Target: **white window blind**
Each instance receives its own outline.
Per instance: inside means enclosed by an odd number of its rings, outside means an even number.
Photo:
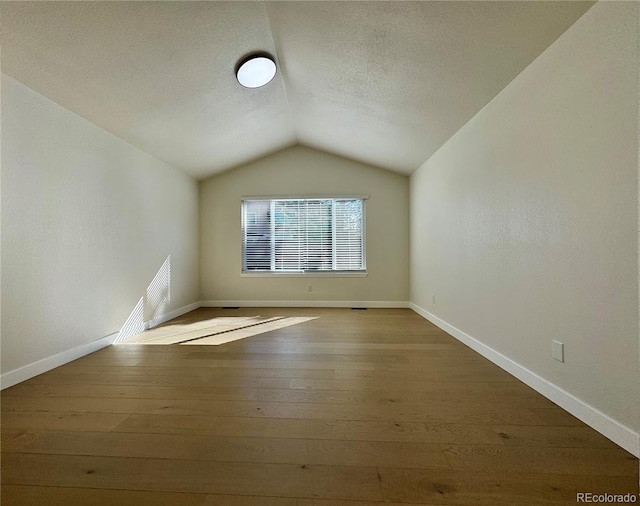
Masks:
[[[314,199],[243,200],[243,272],[311,272],[334,271],[365,271],[364,246],[364,199],[318,198]]]

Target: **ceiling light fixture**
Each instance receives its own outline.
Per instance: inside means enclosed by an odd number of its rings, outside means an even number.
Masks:
[[[241,85],[248,88],[257,88],[268,84],[274,77],[276,73],[276,65],[272,57],[266,53],[262,53],[249,56],[240,61],[236,68],[236,78]]]

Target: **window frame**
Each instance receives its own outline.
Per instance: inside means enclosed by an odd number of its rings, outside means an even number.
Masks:
[[[332,195],[328,196],[324,194],[322,195],[286,196],[245,196],[241,197],[240,210],[241,214],[240,245],[241,250],[240,261],[241,261],[240,272],[241,277],[368,277],[366,255],[366,227],[367,225],[366,214],[368,195]],[[276,270],[248,271],[244,270],[245,266],[245,257],[246,253],[245,248],[245,201],[259,201],[264,201],[285,200],[295,201],[302,200],[362,200],[362,254],[363,270],[330,270],[318,271],[314,270],[310,271],[292,271]]]

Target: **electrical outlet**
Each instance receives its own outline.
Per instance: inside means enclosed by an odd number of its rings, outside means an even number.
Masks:
[[[552,344],[552,358],[560,362],[564,362],[564,344],[561,342],[553,339]]]
[[[308,285],[307,288],[307,292],[309,293],[313,292],[313,289],[312,285]]]
[[[435,294],[432,294],[432,304],[436,304],[436,298]]]

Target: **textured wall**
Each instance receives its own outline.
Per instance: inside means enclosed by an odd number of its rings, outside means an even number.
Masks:
[[[198,189],[194,180],[88,122],[3,74],[2,79],[2,230],[1,254],[2,284],[2,373],[87,343],[118,331],[154,279],[157,290],[149,294],[148,302],[161,304],[164,312],[198,301]],[[147,304],[145,318],[154,317],[154,308]],[[170,282],[171,301],[166,300],[168,278]],[[171,256],[170,279],[165,261]]]
[[[638,408],[638,240],[637,217],[638,25],[637,4],[630,2],[601,2],[592,8],[416,172],[411,178],[411,301],[636,431],[640,428]],[[565,342],[565,364],[551,359],[551,339]]]
[[[408,178],[385,170],[375,168],[304,147],[294,147],[258,161],[213,177],[200,184],[201,209],[201,276],[202,298],[206,300],[296,300],[407,301],[408,294]],[[285,276],[241,277],[241,198],[253,196],[366,195],[371,196],[366,202],[366,225],[367,277],[337,277],[322,275],[299,277]],[[313,293],[307,293],[307,284],[313,284]]]

